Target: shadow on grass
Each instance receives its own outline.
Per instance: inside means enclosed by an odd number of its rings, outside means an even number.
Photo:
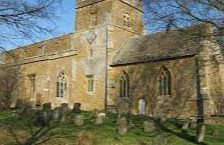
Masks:
[[[189,142],[199,145],[208,145],[205,143],[198,143],[197,141],[197,137],[189,134],[185,131],[182,130],[182,124],[179,122],[175,120],[169,121],[168,122],[168,123],[173,125],[179,129],[179,131],[175,131],[175,130],[170,128],[165,125],[167,122],[164,122],[157,118],[151,118],[156,125],[159,129],[165,132],[167,132],[178,137],[183,139]]]

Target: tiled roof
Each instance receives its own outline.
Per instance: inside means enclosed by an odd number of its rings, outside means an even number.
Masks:
[[[129,64],[138,63],[142,63],[146,62],[162,60],[167,59],[171,59],[179,57],[191,56],[196,54],[199,52],[200,44],[202,37],[198,36],[201,34],[203,29],[198,29],[198,27],[197,26],[197,31],[195,31],[195,27],[191,27],[183,31],[181,30],[174,30],[166,32],[155,33],[155,34],[141,36],[137,37],[133,37],[126,41],[121,47],[113,59],[112,66]]]

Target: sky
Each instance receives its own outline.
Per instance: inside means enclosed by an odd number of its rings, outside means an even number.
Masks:
[[[56,21],[55,19],[55,24],[51,27],[55,27],[55,31],[51,34],[47,34],[41,35],[41,37],[29,39],[22,39],[24,40],[18,39],[19,40],[15,39],[10,40],[7,42],[1,42],[1,46],[5,47],[4,48],[4,49],[9,50],[19,47],[27,45],[38,42],[49,39],[66,34],[74,32],[75,24],[75,16],[76,0],[62,0],[62,2],[61,7],[58,8],[56,12],[55,12],[58,17]],[[43,22],[43,26],[45,23],[46,22]]]

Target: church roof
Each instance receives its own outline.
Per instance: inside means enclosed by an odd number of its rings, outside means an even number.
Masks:
[[[200,31],[194,31],[193,27],[189,28],[185,31],[178,30],[174,30],[166,32],[162,32],[149,35],[146,35],[137,37],[133,37],[131,38],[123,44],[113,59],[112,66],[130,64],[138,63],[142,63],[154,61],[158,61],[167,59],[171,59],[189,56],[192,56],[198,53],[199,50],[201,37],[200,36],[202,28]]]

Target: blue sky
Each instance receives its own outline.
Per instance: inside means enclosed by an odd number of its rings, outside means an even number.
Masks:
[[[36,37],[28,39],[11,39],[13,40],[8,39],[8,41],[0,42],[1,46],[2,46],[7,50],[14,49],[14,48],[30,44],[38,42],[55,37],[70,33],[76,31],[74,30],[75,20],[75,14],[76,0],[62,0],[62,2],[61,6],[57,8],[56,14],[58,17],[56,21],[55,19],[55,22],[54,27],[52,24],[52,28],[56,27],[54,32],[51,34],[44,34],[37,38]],[[46,22],[42,22],[44,26],[46,23]]]

